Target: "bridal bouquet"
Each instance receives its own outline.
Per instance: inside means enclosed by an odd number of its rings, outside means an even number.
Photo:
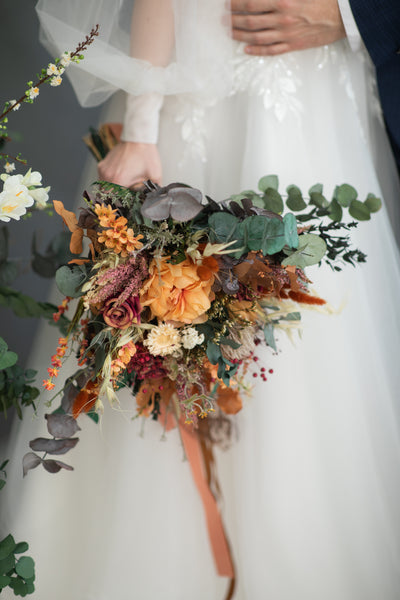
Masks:
[[[245,375],[251,361],[257,362],[256,345],[265,344],[276,352],[274,332],[276,327],[287,329],[298,326],[300,319],[299,305],[323,305],[326,301],[310,293],[305,267],[325,260],[336,270],[340,270],[339,261],[360,262],[366,260],[362,252],[350,248],[347,235],[336,235],[337,230],[352,228],[334,218],[344,206],[361,219],[362,212],[356,203],[377,210],[380,200],[369,197],[364,204],[353,198],[355,190],[347,185],[337,187],[331,203],[324,198],[321,186],[313,186],[307,202],[297,186],[289,186],[285,205],[293,210],[285,212],[276,176],[266,176],[259,182],[259,192],[247,191],[219,204],[187,185],[174,183],[162,188],[150,182],[139,192],[100,181],[84,196],[86,204],[78,217],[55,200],[55,209],[71,232],[70,252],[81,255],[87,243],[86,254],[59,268],[56,275],[57,286],[66,296],[54,318],[61,318],[72,298],[79,299],[66,337],[60,339],[43,385],[49,390],[53,388],[68,347],[75,348],[79,369],[67,382],[59,414],[47,416],[52,435],[65,417],[66,429],[56,439],[31,441],[31,449],[57,454],[74,447],[77,438],[68,440],[78,427],[70,424],[84,411],[96,419],[102,411],[105,397],[112,405],[118,405],[117,391],[124,386],[132,391],[138,415],[166,421],[171,414],[177,421],[194,424],[216,410],[235,415],[242,407],[241,393],[246,390]],[[25,465],[25,471],[43,461],[30,452]],[[50,470],[70,467],[59,461],[46,461]],[[267,379],[265,366],[252,375]]]

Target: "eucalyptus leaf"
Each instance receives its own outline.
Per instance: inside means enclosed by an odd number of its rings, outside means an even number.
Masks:
[[[0,355],[8,350],[8,346],[4,339],[1,336],[0,338]],[[2,468],[1,466],[0,468]]]
[[[45,452],[49,454],[55,455],[59,455],[64,454],[75,447],[79,440],[79,438],[51,439],[47,438],[37,438],[29,442],[29,445],[32,450],[38,452]]]
[[[11,579],[9,576],[5,575],[0,575],[0,590],[8,586],[11,581]]]
[[[14,569],[15,565],[15,558],[13,554],[14,553],[11,553],[3,559],[0,560],[0,575],[4,575],[7,574]]]
[[[0,543],[0,560],[2,560],[7,557],[7,556],[13,552],[16,546],[15,540],[11,534],[8,534]]]
[[[206,351],[208,359],[209,360],[211,364],[217,364],[219,360],[221,357],[221,351],[219,346],[212,341],[211,340],[207,342],[207,349]]]
[[[18,355],[14,352],[10,351],[6,351],[0,355],[0,370],[3,370],[12,366],[16,364],[18,359]]]
[[[209,217],[208,222],[209,226],[213,235],[212,241],[221,243],[233,240],[234,233],[239,222],[236,216],[226,213],[222,212],[218,212],[213,214]]]
[[[331,220],[335,221],[340,222],[343,216],[343,212],[342,208],[336,199],[333,199],[331,202],[328,215]]]
[[[296,212],[304,210],[307,206],[307,205],[303,198],[301,191],[298,187],[294,185],[287,186],[288,197],[286,201],[286,204],[289,210]]]
[[[267,189],[271,188],[272,189],[277,191],[279,187],[279,180],[277,175],[268,175],[261,178],[258,183],[258,189],[261,191],[265,193]]]
[[[34,563],[33,558],[24,556],[17,561],[15,566],[15,570],[18,575],[24,579],[29,579],[33,578],[35,574]]]
[[[329,204],[328,200],[325,197],[322,193],[316,192],[312,192],[310,195],[310,203],[318,207],[319,208],[326,208]]]
[[[83,265],[77,265],[69,266],[65,265],[57,269],[55,277],[57,286],[61,293],[65,296],[76,298],[82,295],[82,293],[79,289],[86,279],[86,270]]]
[[[60,414],[46,414],[45,417],[47,421],[47,427],[48,431],[53,437],[58,438],[69,438],[73,435],[78,431],[80,431],[80,427],[78,425],[76,420],[72,416]]]
[[[352,201],[356,200],[357,196],[357,192],[355,188],[348,184],[342,184],[336,188],[335,193],[335,197],[338,202],[341,206],[346,208],[349,207]]]
[[[298,248],[299,238],[297,231],[297,221],[295,216],[291,213],[288,213],[283,217],[285,244],[292,248]]]
[[[20,554],[26,552],[29,548],[29,546],[27,542],[20,542],[18,543],[17,543],[15,548],[13,552],[15,553],[13,554]]]
[[[269,346],[274,349],[273,350],[277,351],[276,342],[275,343],[274,332],[274,327],[272,323],[267,323],[264,327],[264,335],[265,341],[267,346]]]
[[[72,471],[73,467],[63,462],[56,460],[51,459],[47,459],[42,461],[43,467],[50,473],[57,473],[62,469]]]
[[[282,265],[285,266],[292,265],[303,269],[308,266],[319,263],[325,254],[327,249],[325,241],[320,237],[314,234],[303,234],[299,236],[299,243],[298,250],[290,255],[282,261]]]
[[[263,200],[265,209],[277,214],[281,214],[284,209],[284,204],[281,196],[277,190],[273,188],[269,187],[264,193]]]
[[[370,220],[371,216],[370,212],[366,204],[362,202],[357,200],[353,200],[350,204],[349,209],[349,213],[351,216],[359,221],[363,221]]]
[[[40,463],[41,465],[42,460],[40,457],[32,452],[28,452],[30,453],[25,454],[23,458],[23,476],[25,477],[29,470],[36,468]]]
[[[310,196],[314,193],[322,194],[323,192],[323,185],[319,183],[315,184],[310,188],[308,192]]]
[[[372,194],[368,194],[367,198],[364,202],[364,203],[370,212],[370,213],[374,213],[379,211],[382,207],[382,203],[381,199],[377,197]]]

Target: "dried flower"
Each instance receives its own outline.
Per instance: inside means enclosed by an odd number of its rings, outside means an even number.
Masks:
[[[195,328],[191,327],[182,331],[181,334],[182,344],[184,348],[189,350],[194,348],[197,345],[201,345],[204,341],[204,334],[199,334]]]
[[[181,348],[181,342],[179,332],[173,325],[166,323],[160,325],[152,328],[147,338],[143,343],[148,347],[151,354],[158,356],[164,356],[172,354]]]
[[[104,321],[110,326],[117,329],[125,329],[134,323],[140,322],[140,316],[141,308],[139,298],[137,296],[130,298],[121,304],[117,299],[110,299],[104,304],[103,315]]]

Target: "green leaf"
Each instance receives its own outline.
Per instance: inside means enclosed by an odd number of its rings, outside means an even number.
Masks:
[[[283,320],[292,321],[300,321],[301,319],[301,313],[296,311],[296,312],[289,313],[284,317],[282,317]]]
[[[365,205],[371,213],[374,213],[380,210],[382,206],[382,202],[380,198],[377,197],[372,194],[368,194],[367,198],[364,202]]]
[[[342,184],[336,188],[335,193],[335,198],[342,207],[349,207],[351,202],[357,198],[357,193],[356,189],[352,186],[348,184]]]
[[[6,481],[4,479],[0,479],[0,490],[6,485]]]
[[[0,370],[3,370],[15,365],[18,359],[18,355],[14,352],[10,351],[6,351],[0,355]]]
[[[5,558],[13,552],[16,546],[15,540],[11,534],[10,534],[4,538],[0,543],[0,560],[3,560]]]
[[[277,191],[279,186],[279,181],[278,176],[274,175],[268,175],[263,177],[259,180],[258,187],[259,190],[265,193],[269,188]]]
[[[18,575],[24,579],[29,579],[33,578],[35,573],[34,566],[34,560],[30,557],[23,556],[16,562],[15,569]]]
[[[289,209],[296,212],[304,210],[307,206],[307,205],[302,196],[301,190],[295,185],[291,185],[287,187],[288,199],[286,200],[286,204]]]
[[[11,579],[9,576],[5,575],[0,575],[0,590],[8,586],[11,580]]]
[[[268,188],[265,192],[263,197],[264,205],[265,209],[273,212],[277,214],[281,214],[284,209],[284,204],[281,196],[278,191],[272,188]]]
[[[349,213],[351,216],[359,221],[363,221],[370,220],[371,216],[368,207],[364,203],[357,200],[353,200],[349,207]]]
[[[328,216],[331,220],[340,222],[342,218],[343,214],[343,212],[342,208],[335,198],[333,199],[330,205],[329,210]]]
[[[312,192],[310,195],[310,203],[318,207],[319,208],[326,208],[329,204],[328,200],[325,197],[322,193],[316,192]]]
[[[15,563],[15,558],[13,554],[14,553],[11,553],[1,560],[0,561],[0,575],[4,575],[7,574],[14,569]]]
[[[310,188],[308,192],[310,196],[314,193],[322,194],[323,192],[323,185],[319,183],[317,183]]]
[[[271,347],[276,351],[277,351],[276,342],[275,343],[274,332],[274,327],[272,323],[267,323],[264,327],[264,334],[266,345]]]
[[[82,295],[82,293],[79,289],[86,279],[86,270],[83,265],[79,265],[69,266],[65,265],[57,269],[55,279],[58,288],[63,295],[76,298]]]
[[[47,278],[53,278],[57,268],[57,266],[53,258],[40,255],[39,253],[36,253],[32,259],[31,264],[33,271],[42,277]]]
[[[217,364],[219,360],[221,357],[221,351],[219,346],[212,341],[208,341],[207,344],[207,351],[206,349],[207,356],[209,360],[212,364]]]
[[[4,339],[1,336],[0,339],[0,355],[8,350],[8,346]]]
[[[289,247],[294,248],[298,248],[299,238],[297,231],[297,221],[295,216],[291,213],[288,213],[283,217],[285,242]]]
[[[26,552],[29,548],[29,546],[27,542],[19,542],[21,543],[17,543],[15,548],[14,550],[14,554],[20,554]]]
[[[0,263],[2,263],[7,260],[8,254],[8,241],[9,233],[7,227],[3,226],[0,230]]]
[[[299,236],[299,246],[297,251],[291,254],[285,259],[282,261],[282,265],[285,266],[292,265],[303,269],[308,266],[319,263],[325,254],[327,249],[325,241],[320,237],[314,234],[303,234]]]
[[[228,213],[222,212],[218,212],[212,214],[209,218],[208,223],[213,235],[212,241],[221,243],[232,240],[234,235],[235,230],[239,221],[234,215]]]
[[[18,274],[18,267],[16,262],[5,261],[0,264],[0,285],[9,285],[17,278]]]

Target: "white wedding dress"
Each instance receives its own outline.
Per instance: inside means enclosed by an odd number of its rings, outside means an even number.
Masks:
[[[223,495],[222,511],[237,571],[236,600],[398,600],[400,585],[400,374],[398,355],[400,348],[400,261],[390,221],[395,222],[400,197],[397,176],[380,116],[371,66],[363,51],[355,55],[344,40],[328,47],[264,59],[246,56],[239,45],[234,60],[234,88],[231,96],[222,100],[187,95],[167,98],[162,111],[159,142],[165,182],[177,180],[197,186],[217,200],[244,189],[253,189],[262,175],[278,173],[282,189],[294,182],[304,190],[321,181],[330,195],[335,184],[352,183],[363,200],[368,192],[384,193],[384,208],[351,234],[354,243],[368,255],[367,263],[337,274],[324,267],[307,271],[319,294],[340,310],[332,316],[304,310],[302,340],[296,337],[294,345],[281,333],[277,355],[260,348],[259,363],[274,371],[263,384],[258,377],[241,413],[235,417],[236,431],[229,451],[216,450],[218,471]],[[203,510],[176,432],[171,430],[161,442],[162,426],[149,420],[144,424],[126,418],[134,412],[134,400],[123,395],[121,412],[107,409],[101,427],[80,416],[80,444],[64,459],[74,465],[75,471],[51,475],[37,468],[22,483],[19,465],[30,438],[46,433],[41,419],[31,422],[27,415],[16,438],[2,525],[13,531],[17,540],[26,539],[37,565],[37,600],[222,600],[227,582],[216,575],[206,531]],[[57,343],[54,333],[52,345],[43,338],[36,353],[42,369]]]

